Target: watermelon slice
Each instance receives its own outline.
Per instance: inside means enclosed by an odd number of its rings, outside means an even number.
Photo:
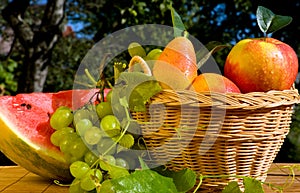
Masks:
[[[41,93],[19,94],[15,96],[4,96],[0,97],[0,128],[1,132],[0,137],[0,150],[10,159],[17,164],[23,167],[29,171],[44,177],[52,179],[56,179],[62,181],[70,181],[72,178],[69,172],[69,164],[67,163],[59,149],[50,142],[50,136],[54,131],[50,126],[49,122],[51,114],[60,106],[67,106],[73,109],[77,109],[89,101],[97,91],[95,88],[90,90],[75,90],[61,91],[57,93]]]

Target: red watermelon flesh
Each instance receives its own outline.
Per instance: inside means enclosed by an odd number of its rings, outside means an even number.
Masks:
[[[0,149],[6,156],[19,165],[34,173],[48,178],[66,181],[71,179],[69,172],[69,164],[67,164],[61,152],[50,141],[50,136],[54,131],[50,126],[49,122],[51,114],[60,106],[67,106],[73,109],[76,109],[82,106],[92,98],[97,91],[95,88],[90,90],[73,90],[63,91],[56,93],[41,93],[19,94],[15,96],[6,96],[0,97],[0,127],[1,131],[0,140]]]

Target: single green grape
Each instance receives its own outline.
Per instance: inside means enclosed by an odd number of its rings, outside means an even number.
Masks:
[[[74,133],[75,131],[73,127],[65,127],[60,130],[63,134],[66,133]]]
[[[80,185],[83,190],[87,191],[91,191],[96,188],[96,184],[100,184],[103,178],[102,172],[98,169],[91,169],[81,180],[81,181]]]
[[[55,132],[51,134],[50,139],[51,143],[56,146],[59,146],[60,140],[61,135],[59,130],[55,131]]]
[[[107,94],[105,99],[107,99],[104,101],[109,102],[111,103],[112,99],[112,92],[114,91],[110,90]]]
[[[75,133],[71,133],[66,135],[61,139],[59,144],[60,150],[64,153],[68,153],[70,152],[70,148],[74,139],[75,141],[78,137],[79,138],[77,134],[74,132]]]
[[[81,182],[80,179],[75,178],[72,182],[69,188],[69,193],[82,193],[85,191],[81,188],[80,183]]]
[[[73,162],[70,166],[70,173],[71,173],[73,177],[80,179],[85,176],[88,172],[89,171],[91,170],[90,166],[86,163],[82,161],[77,161]]]
[[[87,119],[91,118],[89,116],[89,111],[86,109],[80,109],[76,111],[75,111],[73,120],[73,124],[76,125],[77,122],[83,119]]]
[[[89,119],[92,120],[90,121],[94,123],[98,121],[99,121],[99,119],[98,115],[96,111],[96,105],[92,104],[90,104],[85,107],[87,108],[89,115]]]
[[[102,133],[100,129],[100,128],[94,126],[92,127],[87,129],[84,134],[84,139],[86,143],[90,145],[94,145],[98,143],[101,139],[102,137]]]
[[[88,150],[87,146],[84,143],[80,137],[78,137],[78,138],[72,141],[69,148],[69,153],[74,157],[78,159],[78,160],[84,157],[85,154]]]
[[[101,184],[101,192],[105,193],[107,192],[112,193],[110,192],[115,192],[114,188],[115,189],[110,179],[106,179],[108,180],[104,180]]]
[[[80,186],[83,190],[87,191],[91,191],[95,189],[96,188],[96,184],[94,180],[90,178],[92,177],[89,176],[84,177],[82,180],[81,178]]]
[[[133,169],[138,167],[139,165],[138,157],[142,156],[143,155],[138,155],[138,153],[137,152],[129,151],[124,151],[119,153],[118,154],[118,158],[121,158],[125,160],[128,164],[130,169]]]
[[[131,57],[136,56],[145,57],[146,55],[146,53],[144,49],[140,44],[136,42],[133,42],[129,44],[128,48],[128,52]]]
[[[99,103],[96,107],[96,111],[98,115],[99,118],[101,119],[107,115],[113,115],[112,106],[111,107],[111,102],[110,102],[106,101],[108,102],[103,102]]]
[[[75,157],[73,156],[69,153],[65,152],[64,155],[64,157],[67,163],[71,164],[75,162],[75,161],[79,161],[81,160],[77,158],[79,157]]]
[[[73,122],[73,117],[74,117],[72,112],[70,108],[66,107],[60,107],[62,108],[58,108],[52,115],[50,119],[50,125],[53,129],[58,130],[68,126]]]
[[[116,144],[114,142],[111,138],[107,137],[105,137],[101,138],[101,139],[97,145],[97,150],[99,153],[101,155],[105,153],[108,155],[108,154],[111,155],[115,153],[117,148]]]
[[[125,160],[122,158],[116,158],[116,166],[123,167],[121,168],[129,169],[129,163]]]
[[[126,133],[128,134],[126,134],[120,139],[118,143],[122,146],[129,149],[130,148],[133,146],[135,141],[134,142],[134,138],[133,135]]]
[[[105,115],[107,116],[103,117],[100,123],[100,128],[104,131],[105,131],[108,136],[113,137],[120,134],[121,132],[121,128],[119,120],[113,115]]]
[[[100,161],[100,168],[105,171],[108,171],[111,164],[112,165],[116,165],[116,160],[114,156],[110,155],[104,155]]]
[[[98,160],[98,158],[92,151],[88,151],[85,155],[84,157],[84,161],[89,165],[91,166],[92,165]]]
[[[101,170],[99,169],[93,168],[95,169],[92,169],[91,173],[90,171],[90,176],[91,176],[95,179],[100,183],[103,181],[103,175]]]
[[[79,120],[76,124],[75,126],[77,134],[80,136],[84,136],[84,132],[85,133],[87,129],[91,128],[93,125],[93,123],[88,119],[84,118],[84,119]]]
[[[161,55],[162,51],[162,50],[157,48],[152,50],[147,54],[146,59],[147,60],[158,60],[159,56]]]
[[[74,133],[74,129],[71,127],[65,127],[59,130],[56,130],[55,132],[51,134],[50,139],[51,143],[56,146],[59,146],[61,140],[66,136],[71,133]]]

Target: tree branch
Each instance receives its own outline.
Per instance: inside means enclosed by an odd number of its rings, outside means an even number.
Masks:
[[[24,21],[23,18],[25,12],[29,5],[30,0],[14,0],[10,3],[3,9],[2,14],[3,18],[7,21],[14,31],[16,36],[19,40],[22,45],[25,49],[25,50],[30,47],[34,34],[29,24]]]
[[[65,0],[48,0],[41,23],[37,31],[31,29],[30,25],[24,21],[23,21],[22,17],[29,5],[30,0],[12,0],[2,12],[4,19],[10,24],[14,31],[16,36],[19,40],[25,51],[25,56],[22,67],[22,73],[19,79],[18,86],[18,92],[25,92],[42,91],[48,71],[47,66],[51,58],[53,48],[58,40],[58,38],[62,35],[62,31],[60,26],[64,18]]]
[[[60,25],[61,25],[64,18],[65,0],[51,0],[53,1],[48,1],[44,14],[38,33],[36,31],[33,41],[36,49],[38,49],[37,52],[44,52],[52,49],[57,41],[58,37],[62,34],[62,31]]]

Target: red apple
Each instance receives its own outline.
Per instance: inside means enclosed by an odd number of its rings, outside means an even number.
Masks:
[[[193,80],[192,85],[189,89],[193,90],[197,92],[204,92],[208,91],[210,92],[229,93],[240,93],[240,91],[239,89],[232,81],[225,77],[219,74],[213,73],[204,73],[199,75]]]
[[[224,68],[224,75],[235,83],[243,93],[259,91],[257,92],[265,92],[271,90],[283,90],[291,88],[296,78],[298,71],[298,59],[294,50],[288,45],[274,38],[255,38],[253,39],[245,39],[238,42],[231,50],[227,57]]]

